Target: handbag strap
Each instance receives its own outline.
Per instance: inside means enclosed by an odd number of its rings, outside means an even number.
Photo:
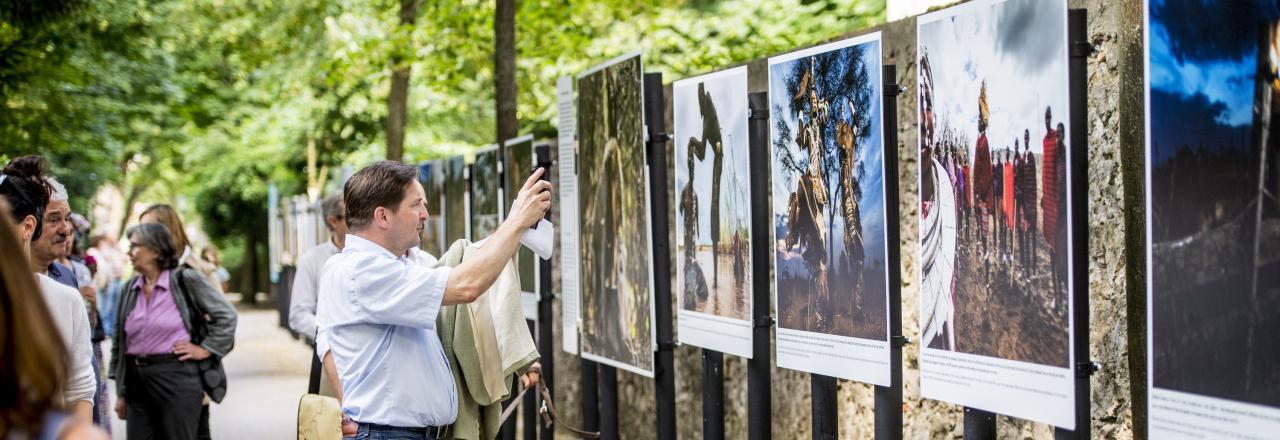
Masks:
[[[539,411],[543,419],[545,426],[549,428],[557,424],[561,427],[578,435],[583,438],[592,439],[596,439],[600,437],[600,432],[591,432],[575,428],[565,423],[561,420],[556,412],[549,390],[543,381],[540,374],[536,385],[543,400],[543,404]],[[511,403],[505,408],[501,414],[499,425],[504,424],[522,402],[522,398],[529,388],[523,386],[522,389],[514,398]]]
[[[194,339],[200,339],[193,341],[198,344],[203,342],[203,338],[207,335],[207,324],[206,313],[198,301],[195,301],[193,294],[187,286],[184,275],[184,271],[194,271],[190,268],[180,266],[176,269],[175,276],[177,278],[179,289],[188,305],[190,318],[192,324],[192,328],[200,335],[192,335]]]

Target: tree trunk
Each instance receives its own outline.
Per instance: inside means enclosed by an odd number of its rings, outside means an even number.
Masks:
[[[517,104],[518,85],[516,78],[516,66],[515,17],[518,6],[516,0],[497,0],[494,20],[495,40],[495,77],[496,117],[496,141],[500,144],[504,141],[515,137],[518,133]]]
[[[407,116],[407,96],[409,85],[411,63],[398,56],[392,59],[393,71],[388,99],[387,130],[387,160],[401,161],[403,157],[404,132]],[[413,25],[421,4],[421,0],[400,0],[399,26]]]
[[[242,304],[253,306],[257,304],[256,294],[260,289],[260,283],[258,253],[258,246],[261,240],[256,230],[246,235],[244,254],[241,272],[242,300]]]

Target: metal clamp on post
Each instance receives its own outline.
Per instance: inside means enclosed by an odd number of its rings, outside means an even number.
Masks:
[[[901,335],[895,335],[890,338],[890,342],[893,347],[901,348],[911,344],[912,340],[908,337]]]
[[[756,318],[753,322],[755,328],[768,328],[772,327],[775,322],[774,318],[770,316]]]
[[[1098,372],[1102,369],[1102,365],[1100,363],[1092,361],[1085,361],[1081,362],[1078,362],[1076,366],[1076,378],[1087,378]]]
[[[657,344],[657,351],[673,351],[679,345],[673,341],[659,341]]]
[[[769,117],[767,109],[753,108],[748,108],[748,118],[756,120],[765,120],[769,119]]]
[[[884,94],[888,96],[892,96],[896,97],[906,92],[906,88],[902,86],[895,82],[888,82],[883,84]]]
[[[1094,46],[1090,43],[1086,41],[1078,41],[1070,43],[1070,49],[1071,57],[1076,58],[1086,58],[1090,56],[1094,53]]]

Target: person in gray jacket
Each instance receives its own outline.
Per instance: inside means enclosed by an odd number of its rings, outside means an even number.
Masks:
[[[129,257],[137,274],[127,282],[118,305],[110,377],[116,380],[117,416],[127,421],[127,437],[131,439],[151,438],[182,439],[197,439],[203,396],[206,391],[214,401],[220,401],[225,393],[226,382],[219,363],[210,362],[224,357],[233,348],[237,316],[233,307],[201,274],[192,269],[178,266],[179,255],[167,229],[159,223],[146,223],[131,228],[126,235],[130,243]],[[205,325],[198,325],[196,312],[203,314]]]

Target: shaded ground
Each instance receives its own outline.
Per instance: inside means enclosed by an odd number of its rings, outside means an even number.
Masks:
[[[875,340],[887,340],[885,273],[882,265],[864,267],[862,288],[858,288],[849,278],[834,272],[829,283],[830,298],[825,302],[815,294],[816,276],[810,276],[803,268],[798,256],[790,258],[785,254],[779,253],[777,275],[779,327],[783,328]]]
[[[1051,288],[1050,253],[1042,241],[1036,244],[1035,267],[1024,268],[1018,263],[1017,245],[1004,252],[1005,257],[992,245],[985,257],[975,227],[961,227],[957,245],[955,300],[955,315],[956,351],[966,353],[1040,364],[1067,367],[1069,362],[1068,295],[1065,287]],[[1042,240],[1040,233],[1035,235],[1035,240]]]
[[[719,263],[716,275],[718,286],[709,279],[707,288],[711,293],[710,298],[698,301],[694,304],[685,303],[686,309],[741,320],[749,320],[750,306],[748,302],[748,290],[752,283],[751,270],[745,258],[740,258],[742,266],[742,277],[735,276],[735,257],[727,251],[719,254]],[[713,257],[709,246],[698,249],[697,262],[704,274],[711,274]]]
[[[1280,345],[1274,337],[1280,333],[1280,261],[1277,246],[1280,242],[1280,220],[1268,219],[1263,233],[1262,262],[1257,272],[1259,289],[1256,298],[1252,293],[1249,267],[1253,248],[1246,225],[1253,225],[1253,221],[1242,221],[1180,239],[1156,244],[1153,257],[1154,288],[1152,293],[1153,379],[1157,387],[1253,403],[1280,407]]]

